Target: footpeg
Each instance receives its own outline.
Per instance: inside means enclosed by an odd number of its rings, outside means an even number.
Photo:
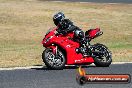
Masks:
[[[76,50],[76,53],[83,53],[81,54],[85,53],[85,49],[81,47],[82,48],[76,48],[75,52]]]

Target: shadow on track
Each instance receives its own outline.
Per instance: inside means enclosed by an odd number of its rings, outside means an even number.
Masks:
[[[46,68],[48,67],[44,66],[41,68],[32,68],[30,69],[41,70],[53,70],[55,69]],[[76,69],[80,66],[65,66],[64,69]],[[92,68],[90,67],[95,67],[97,66],[89,65],[84,65],[82,66],[81,64],[82,68],[90,68],[88,67]],[[42,66],[42,65],[41,64],[41,66]],[[62,70],[63,70],[63,69],[62,68]]]

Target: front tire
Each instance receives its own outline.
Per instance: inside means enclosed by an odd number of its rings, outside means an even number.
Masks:
[[[98,55],[96,56],[95,54],[94,60],[94,64],[98,67],[109,67],[110,63],[111,65],[112,59],[112,54],[110,50],[109,52],[109,50],[105,45],[101,44],[97,43],[99,44],[95,44],[94,47],[94,51],[100,51],[104,53],[103,55]]]
[[[43,61],[48,68],[57,70],[62,69],[64,68],[66,61],[66,60],[63,53],[59,50],[57,50],[57,57],[54,53],[53,55],[52,49],[48,48],[47,48],[43,51],[42,56]]]

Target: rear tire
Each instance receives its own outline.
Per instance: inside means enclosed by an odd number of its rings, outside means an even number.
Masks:
[[[43,51],[42,56],[43,61],[48,68],[58,70],[63,69],[65,65],[66,61],[63,53],[59,50],[57,50],[58,56],[57,57],[53,54],[52,49],[48,48],[47,48]],[[57,64],[57,62],[58,62],[58,63]]]
[[[101,44],[100,45],[99,43],[94,45],[95,47],[94,51],[95,50],[98,50],[99,51],[103,50],[104,54],[103,57],[99,56],[101,57],[95,56],[94,59],[94,64],[98,67],[109,67],[110,63],[111,65],[112,59],[112,54],[110,50],[109,52],[109,50],[105,45]],[[105,58],[105,62],[104,60]]]

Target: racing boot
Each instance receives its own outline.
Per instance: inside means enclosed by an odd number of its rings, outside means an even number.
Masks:
[[[86,47],[87,42],[85,38],[84,38],[80,40],[80,47],[78,48],[76,48],[76,52],[79,53],[83,54],[84,57],[88,56],[87,49],[87,45]]]

